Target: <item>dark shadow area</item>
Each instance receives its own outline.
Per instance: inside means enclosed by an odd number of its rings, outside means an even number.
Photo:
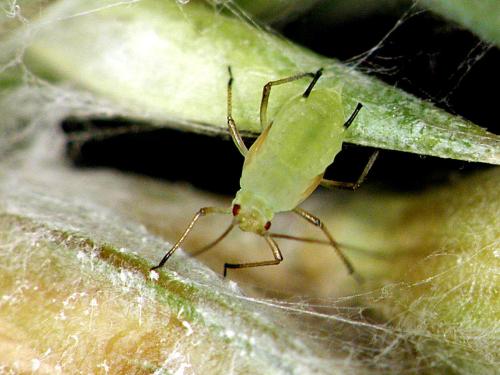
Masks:
[[[68,137],[67,154],[74,164],[81,167],[110,167],[172,181],[186,181],[201,189],[224,194],[233,195],[238,189],[243,159],[229,137],[224,138],[185,132],[168,128],[154,128],[146,124],[130,123],[123,119],[105,120],[101,119],[89,120],[67,119],[62,126]],[[383,150],[369,175],[367,183],[374,184],[383,189],[402,191],[418,191],[430,186],[447,182],[463,173],[468,173],[480,168],[488,168],[486,165],[432,157],[427,157],[395,151]],[[373,148],[344,144],[343,151],[338,154],[333,165],[327,169],[325,177],[341,181],[355,181],[373,152]],[[250,146],[254,139],[245,139],[246,144]]]
[[[67,154],[74,164],[81,167],[93,167],[104,166],[172,181],[186,181],[201,189],[232,195],[236,192],[239,186],[239,177],[244,159],[234,145],[229,136],[225,139],[221,137],[204,135],[167,128],[159,128],[144,124],[132,123],[122,119],[105,119],[82,120],[72,118],[67,120],[61,125],[68,137]]]

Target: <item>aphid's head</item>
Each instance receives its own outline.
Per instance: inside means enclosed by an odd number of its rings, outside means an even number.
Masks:
[[[246,193],[242,193],[240,190],[233,202],[232,212],[236,222],[239,226],[241,230],[255,233],[260,235],[264,235],[268,231],[271,226],[271,221],[274,213],[259,199],[252,194]]]

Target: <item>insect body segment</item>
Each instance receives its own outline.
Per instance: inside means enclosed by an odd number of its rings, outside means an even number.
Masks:
[[[227,120],[229,131],[236,146],[245,159],[240,182],[240,189],[233,200],[232,209],[210,208],[201,209],[195,216],[177,243],[167,252],[162,260],[154,269],[161,267],[181,244],[200,217],[212,213],[233,214],[233,220],[229,227],[214,241],[196,253],[205,252],[218,243],[237,225],[241,230],[255,233],[263,237],[270,247],[274,259],[240,264],[224,263],[224,277],[228,268],[244,268],[279,264],[283,259],[281,252],[270,231],[271,222],[275,214],[284,211],[292,211],[321,229],[330,244],[337,252],[349,271],[353,273],[353,267],[340,250],[329,232],[318,218],[296,207],[313,192],[320,183],[334,186],[356,188],[362,182],[376,157],[375,153],[356,183],[347,183],[323,180],[323,174],[341,148],[345,131],[354,119],[361,106],[360,104],[345,124],[340,90],[314,88],[322,73],[321,69],[314,73],[304,73],[270,82],[264,86],[260,112],[260,116],[263,132],[248,150],[237,129],[236,123],[232,116],[232,95],[233,75],[229,67],[227,109],[228,113]],[[267,122],[267,107],[272,87],[306,78],[312,79],[305,90],[290,98],[276,114],[272,122]],[[286,238],[301,239],[297,237],[275,234],[275,238]]]
[[[345,130],[343,126],[344,119],[339,92],[325,89],[313,90],[308,98],[302,97],[301,93],[284,104],[267,131],[263,133],[250,149],[245,159],[240,182],[241,189],[233,202],[242,205],[240,196],[251,194],[258,197],[271,210],[276,213],[291,210],[301,203],[318,185],[325,170],[333,161],[336,154],[340,151]]]
[[[266,227],[268,227],[267,223],[273,219],[274,213],[269,204],[258,195],[250,191],[243,191],[241,188],[233,201],[233,207],[240,207],[236,215],[234,215],[237,222],[241,230],[256,233],[262,235],[267,231]]]

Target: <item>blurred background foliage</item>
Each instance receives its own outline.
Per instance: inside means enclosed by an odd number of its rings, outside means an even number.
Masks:
[[[384,125],[384,93],[390,93],[401,105],[394,109],[394,127],[421,107],[433,113],[425,121],[443,121],[464,131],[449,135],[451,141],[476,140],[493,164],[499,155],[495,90],[498,80],[498,2],[485,1],[470,8],[470,2],[344,1],[170,1],[160,5],[150,1],[4,1],[0,2],[0,337],[0,370],[9,373],[70,373],[80,371],[112,373],[361,373],[421,373],[494,374],[498,366],[498,281],[500,224],[499,175],[497,167],[452,159],[458,150],[439,150],[448,160],[427,155],[420,143],[415,155],[401,152],[404,136],[382,127],[393,146],[384,152],[360,192],[318,191],[303,206],[323,218],[366,281],[362,286],[348,276],[333,251],[321,245],[283,242],[285,261],[280,266],[231,272],[226,280],[219,278],[223,262],[259,259],[269,255],[258,237],[237,232],[198,261],[179,252],[158,275],[147,271],[178,237],[198,207],[210,205],[228,206],[237,187],[243,161],[229,139],[213,135],[224,133],[226,60],[210,59],[211,52],[229,47],[231,64],[241,63],[239,115],[251,143],[261,87],[270,76],[328,61],[343,83],[347,110],[370,91],[360,124],[375,131]],[[347,144],[326,177],[354,181],[373,149]],[[213,218],[202,223],[184,245],[188,253],[205,245],[227,226],[227,218]],[[272,223],[276,231],[317,238],[319,233],[286,214]],[[202,33],[177,36],[151,44],[155,34],[169,29],[168,21]],[[164,41],[183,44],[184,52],[158,61]],[[362,132],[352,134],[351,142],[377,147],[375,140]],[[241,28],[255,45],[234,47],[239,35],[227,32]],[[255,58],[255,47],[269,47],[267,60]],[[161,83],[168,69],[173,70],[174,87]],[[425,145],[431,132],[416,136]],[[294,42],[282,41],[270,27]],[[441,141],[450,128],[440,128]],[[295,46],[303,45],[322,56]],[[145,30],[150,39],[140,39]],[[120,43],[139,38],[130,45]],[[455,158],[472,160],[464,154]]]

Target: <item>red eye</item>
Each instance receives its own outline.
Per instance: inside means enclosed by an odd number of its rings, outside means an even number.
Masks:
[[[269,220],[265,225],[265,227],[264,227],[266,231],[269,230],[270,226],[271,228],[271,223]]]
[[[234,206],[233,204],[232,212],[233,216],[237,216],[240,210],[241,206],[239,204],[235,204]]]

